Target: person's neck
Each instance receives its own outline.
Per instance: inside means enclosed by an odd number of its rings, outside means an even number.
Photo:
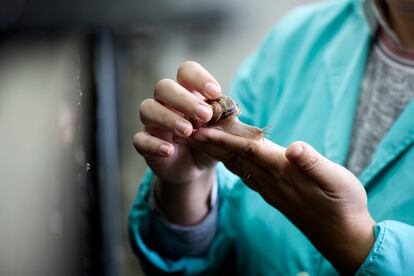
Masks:
[[[401,43],[403,47],[409,50],[414,50],[414,16],[413,12],[409,13],[403,10],[399,7],[394,6],[386,3],[387,9],[387,19],[391,27],[397,36]]]

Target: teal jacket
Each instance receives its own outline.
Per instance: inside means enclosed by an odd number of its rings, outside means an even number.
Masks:
[[[233,86],[233,95],[240,104],[242,112],[241,119],[250,124],[261,127],[272,125],[270,140],[285,146],[296,140],[306,141],[328,158],[340,164],[344,164],[348,151],[362,78],[371,46],[371,32],[363,12],[360,0],[338,0],[299,8],[284,18],[271,32],[260,48],[242,67]],[[218,273],[231,269],[238,274],[249,275],[295,275],[303,270],[312,275],[331,275],[337,273],[330,263],[318,252],[305,236],[278,211],[269,205],[255,192],[250,190],[235,176],[219,164],[217,171],[219,186],[219,219],[218,232],[207,253],[199,257],[183,257],[177,260],[164,259],[145,245],[141,235],[148,231],[149,209],[147,200],[152,174],[149,170],[142,181],[139,193],[130,213],[129,224],[130,236],[133,247],[148,271],[178,272],[179,274]],[[373,155],[372,161],[359,177],[367,192],[370,212],[377,222],[375,231],[376,241],[369,255],[359,270],[357,274],[394,275],[414,275],[414,100],[412,100],[383,139]]]

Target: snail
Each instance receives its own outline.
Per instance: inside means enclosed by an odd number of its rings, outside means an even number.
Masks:
[[[262,139],[265,133],[270,134],[265,131],[268,127],[263,128],[259,128],[249,125],[243,123],[236,117],[241,114],[241,110],[235,100],[228,96],[222,96],[214,100],[207,100],[206,102],[209,104],[213,111],[213,115],[211,119],[207,124],[210,126],[218,128],[226,132],[243,137],[256,140]]]

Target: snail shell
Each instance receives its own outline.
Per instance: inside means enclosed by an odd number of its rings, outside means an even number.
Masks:
[[[207,102],[211,107],[213,111],[213,115],[211,119],[208,123],[209,124],[213,124],[221,120],[228,119],[226,118],[233,117],[237,117],[241,112],[239,107],[237,103],[231,98],[227,96],[222,96],[217,99],[213,100],[208,100]]]
[[[241,114],[241,110],[235,100],[227,96],[222,96],[215,100],[208,100],[207,102],[211,107],[213,111],[212,119],[207,124],[222,130],[229,133],[239,136],[251,139],[258,140],[263,138],[265,134],[271,134],[265,131],[268,127],[263,128],[259,128],[242,123],[237,117],[237,116]]]

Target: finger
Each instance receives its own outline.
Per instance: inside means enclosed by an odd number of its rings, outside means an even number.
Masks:
[[[194,135],[194,139],[203,143],[218,146],[233,152],[235,152],[242,156],[249,158],[264,166],[282,166],[283,161],[285,161],[285,149],[282,147],[266,139],[254,140],[231,134],[215,128],[200,128]]]
[[[154,97],[157,101],[167,105],[178,111],[187,115],[188,116],[205,123],[211,119],[212,115],[212,109],[206,102],[190,92],[182,86],[176,82],[170,79],[163,79],[158,82],[155,86],[154,91]]]
[[[313,179],[317,183],[328,189],[340,186],[344,183],[348,182],[352,179],[356,179],[356,177],[349,171],[343,167],[329,160],[316,151],[314,148],[305,142],[298,141],[290,144],[286,151],[286,158],[306,175]]]
[[[283,175],[285,172],[273,166],[269,170],[269,167],[261,165],[261,161],[257,161],[249,156],[243,156],[241,155],[223,148],[224,147],[201,142],[193,141],[189,140],[190,146],[197,147],[198,150],[206,152],[214,158],[223,162],[228,169],[240,177],[248,187],[260,193],[263,198],[270,204],[276,207],[284,210],[285,207],[293,202],[295,202],[298,197],[292,183],[286,179]],[[283,155],[283,161],[278,160],[277,165],[280,169],[289,163]]]
[[[172,141],[176,144],[183,145],[187,145],[196,150],[192,152],[193,158],[197,167],[200,168],[209,168],[214,167],[214,166],[217,162],[219,159],[208,153],[208,151],[203,150],[199,150],[199,148],[192,145],[191,139],[187,138],[181,138],[173,136]]]
[[[246,161],[246,159],[237,155],[236,153],[229,151],[217,146],[205,144],[194,141],[189,140],[188,143],[190,146],[198,150],[206,153],[215,159],[220,161],[231,171],[235,174],[239,176],[244,183],[252,189],[260,193],[260,187],[258,187],[257,178],[263,180],[264,170],[258,166],[255,165],[250,162]]]
[[[199,92],[204,96],[209,99],[214,99],[218,98],[221,94],[221,88],[219,84],[211,74],[199,64],[193,61],[186,61],[180,65],[177,74],[177,79],[178,83],[179,83],[190,91],[195,90]]]
[[[167,157],[171,156],[174,152],[174,148],[171,144],[151,135],[145,131],[135,134],[133,139],[133,143],[138,153],[144,156],[154,156]]]
[[[262,193],[264,191],[260,185],[261,183],[265,183],[264,178],[265,173],[262,168],[253,164],[245,159],[238,156],[234,153],[233,157],[223,162],[226,167],[235,174],[239,176],[242,181],[250,188],[258,193]]]
[[[152,99],[145,99],[141,104],[139,110],[141,120],[145,126],[150,127],[159,127],[170,131],[181,137],[188,137],[192,132],[193,128],[191,123],[187,120],[177,114],[173,111],[164,106],[158,102]]]
[[[198,150],[205,152],[216,159],[223,162],[228,160],[229,159],[233,158],[234,154],[234,153],[222,147],[214,145],[202,143],[190,138],[186,140],[186,143],[190,146]]]
[[[204,101],[206,100],[206,97],[205,97],[199,92],[195,90],[193,90],[192,93],[193,95],[200,99]]]
[[[169,143],[172,143],[174,134],[168,131],[165,131],[165,129],[154,127],[144,126],[144,131],[148,133],[150,135],[165,141]]]
[[[227,168],[239,176],[247,186],[260,194],[266,202],[278,209],[286,214],[290,210],[296,210],[295,206],[302,201],[293,187],[287,183],[285,179],[260,166],[256,165],[256,163],[249,159],[244,157],[237,156],[231,164],[225,163]],[[246,173],[250,176],[246,179]]]

